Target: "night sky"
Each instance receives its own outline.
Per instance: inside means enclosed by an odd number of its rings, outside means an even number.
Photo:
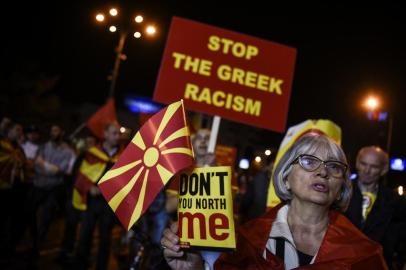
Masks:
[[[28,73],[47,77],[60,76],[54,90],[63,103],[76,104],[83,102],[102,104],[107,95],[109,84],[107,77],[113,66],[115,47],[118,41],[118,34],[111,34],[106,28],[96,24],[94,17],[99,10],[107,11],[110,6],[115,6],[131,15],[139,11],[145,15],[146,21],[154,22],[159,28],[157,38],[136,40],[130,36],[123,52],[129,57],[121,66],[117,87],[117,102],[121,107],[123,95],[130,94],[152,97],[171,17],[176,15],[284,44],[297,48],[297,58],[287,127],[310,118],[328,118],[342,126],[345,150],[353,157],[358,147],[372,143],[381,143],[385,147],[386,123],[372,122],[366,119],[365,112],[361,106],[362,98],[372,92],[382,97],[384,110],[390,111],[394,118],[393,136],[391,154],[406,158],[406,144],[404,140],[406,134],[404,110],[405,106],[406,64],[405,16],[400,4],[368,5],[357,7],[350,4],[319,4],[312,6],[297,6],[293,0],[282,6],[270,3],[266,5],[255,1],[247,1],[242,4],[231,2],[222,4],[206,1],[124,1],[118,2],[96,1],[58,1],[47,2],[39,1],[26,1],[3,9],[2,24],[1,69],[2,93],[12,94],[15,74]],[[262,132],[278,145],[282,135],[253,128],[251,132]],[[2,113],[13,114],[10,110]]]

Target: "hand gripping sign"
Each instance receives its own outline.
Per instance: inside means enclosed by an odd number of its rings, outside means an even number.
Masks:
[[[233,206],[231,190],[231,168],[225,166],[221,167],[211,167],[195,168],[194,170],[181,173],[179,177],[178,219],[179,225],[179,235],[182,246],[189,247],[223,249],[235,249],[236,245],[235,238],[235,231],[233,215]]]

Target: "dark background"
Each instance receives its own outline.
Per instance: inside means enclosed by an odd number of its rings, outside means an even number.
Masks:
[[[108,12],[111,6],[119,8],[120,18],[131,18],[138,12],[143,14],[146,22],[154,22],[158,29],[157,37],[137,40],[130,35],[123,50],[128,59],[121,64],[116,93],[117,105],[120,110],[126,111],[123,100],[128,94],[152,97],[171,17],[176,15],[284,44],[297,48],[298,52],[287,127],[311,118],[323,118],[332,120],[342,127],[343,135],[343,145],[352,163],[359,147],[370,144],[379,144],[385,149],[388,129],[387,122],[376,122],[368,120],[362,104],[364,98],[370,93],[380,96],[384,112],[388,110],[394,119],[391,155],[406,158],[405,127],[405,91],[406,49],[405,32],[406,19],[400,4],[386,2],[357,6],[348,3],[299,5],[293,0],[282,5],[271,2],[263,3],[256,1],[234,2],[186,1],[34,1],[16,2],[2,6],[1,75],[0,112],[26,124],[33,122],[41,124],[62,121],[71,132],[83,119],[77,109],[84,104],[102,105],[106,98],[110,82],[107,78],[112,70],[119,33],[110,33],[107,28],[96,23],[95,16],[98,11]],[[269,146],[277,147],[284,135],[223,120],[219,141],[231,142],[239,148],[239,156],[250,154]]]

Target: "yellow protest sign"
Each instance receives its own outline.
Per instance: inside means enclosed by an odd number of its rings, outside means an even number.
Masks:
[[[195,168],[194,170],[185,172],[179,175],[179,188],[178,209],[179,235],[182,246],[205,248],[232,249],[236,248],[235,235],[235,229],[233,215],[233,205],[231,189],[231,167],[227,166],[211,167]]]

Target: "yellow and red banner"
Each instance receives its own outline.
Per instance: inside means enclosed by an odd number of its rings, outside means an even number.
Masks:
[[[165,108],[153,116],[143,125],[123,152],[116,163],[101,179],[98,184],[102,194],[125,228],[129,230],[132,226],[148,208],[156,196],[166,184],[172,176],[181,170],[192,165],[194,161],[191,147],[189,131],[186,122],[183,101],[178,101]]]
[[[250,125],[282,132],[285,128],[292,82],[296,56],[296,49],[276,43],[216,27],[177,17],[173,17],[154,94],[154,100],[164,103],[170,103],[178,99],[183,98],[188,109],[213,115],[217,115],[228,119]]]
[[[230,249],[235,249],[236,245],[233,212],[233,204],[231,186],[231,168],[226,165],[221,167],[211,167],[195,168],[194,170],[184,172],[178,175],[179,181],[178,216],[180,241],[182,246],[188,246],[201,248]]]
[[[116,163],[121,152],[120,149],[114,156],[110,157],[107,153],[105,153],[101,145],[97,145],[90,148],[86,151],[80,166],[79,169],[74,186],[72,198],[72,205],[78,210],[83,211],[87,209],[87,196],[92,186],[94,186],[103,175],[106,169],[108,163]]]
[[[304,135],[312,134],[322,134],[328,136],[336,142],[336,143],[341,144],[341,128],[330,120],[320,119],[318,120],[307,120],[301,123],[296,125],[289,128],[283,140],[282,141],[276,156],[271,179],[268,191],[267,202],[267,207],[273,207],[280,203],[280,199],[277,197],[272,180],[274,171],[278,163],[282,157],[294,143]]]

